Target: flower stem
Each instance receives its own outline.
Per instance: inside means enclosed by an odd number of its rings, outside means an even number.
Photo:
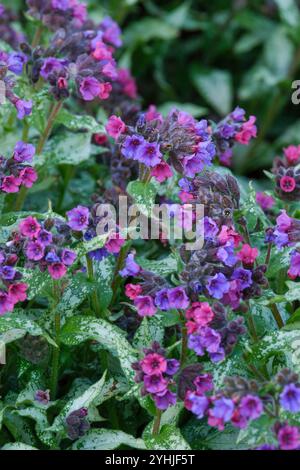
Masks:
[[[250,311],[248,311],[247,317],[247,321],[249,332],[254,342],[257,342],[259,339],[257,334],[256,327],[253,317]]]
[[[101,313],[100,303],[99,301],[98,294],[96,288],[92,291],[91,297],[91,301],[92,307],[96,316],[102,316]],[[90,259],[88,255],[86,256],[88,279],[92,282],[94,282],[94,275],[93,262],[91,258]]]
[[[31,45],[31,47],[34,48],[39,44],[43,30],[43,25],[41,25],[36,29]]]
[[[269,307],[276,322],[279,329],[283,328],[284,327],[284,323],[280,313],[276,304],[270,304]]]
[[[39,140],[36,151],[37,155],[39,155],[42,153],[44,146],[47,141],[49,137],[55,121],[55,119],[63,104],[63,101],[58,101],[53,107],[50,113],[46,127]]]
[[[120,278],[119,272],[123,267],[125,260],[126,257],[130,248],[130,243],[127,243],[126,245],[122,247],[119,253],[116,265],[112,282],[111,286],[112,288],[113,293],[112,298],[110,305],[114,305],[117,295],[119,286],[121,281],[121,276]]]
[[[60,314],[56,312],[55,315],[54,319],[55,329],[55,335],[57,347],[53,347],[52,362],[51,372],[50,385],[50,392],[51,400],[55,400],[57,391],[58,378],[59,368],[60,348],[59,344],[60,324]]]
[[[159,433],[161,420],[162,412],[161,410],[157,409],[156,412],[156,417],[155,417],[153,426],[152,433],[153,436],[157,436]]]
[[[187,344],[188,340],[187,333],[187,329],[184,325],[181,330],[182,337],[181,340],[181,352],[180,361],[181,367],[183,366],[186,360],[187,354]]]
[[[270,261],[272,246],[272,242],[268,244],[268,248],[266,257],[265,261],[265,265],[268,267]]]

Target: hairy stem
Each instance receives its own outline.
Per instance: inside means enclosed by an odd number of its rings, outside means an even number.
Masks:
[[[40,40],[42,35],[43,29],[44,29],[42,24],[36,29],[31,45],[31,47],[34,48],[40,43]]]
[[[39,155],[42,153],[44,146],[47,141],[49,137],[55,121],[55,119],[63,104],[63,101],[58,101],[53,107],[50,113],[46,127],[39,140],[36,151],[37,155]]]
[[[270,304],[269,307],[276,322],[279,329],[283,328],[284,327],[284,323],[280,313],[276,304]]]
[[[57,295],[58,291],[59,291],[58,287],[54,281],[53,287],[54,299],[54,306],[52,312],[54,315],[54,339],[57,347],[53,346],[52,357],[51,371],[50,380],[50,391],[51,401],[56,399],[58,380],[59,369],[60,351],[60,337],[61,321],[60,314],[57,310],[57,306],[59,301],[59,295]]]
[[[96,288],[92,291],[91,298],[91,302],[92,308],[96,316],[102,316],[101,313],[100,303],[99,301],[98,294]],[[91,258],[90,259],[88,255],[86,257],[87,269],[88,277],[91,282],[94,282],[94,275],[93,262]]]
[[[161,410],[157,409],[156,412],[156,417],[155,417],[153,426],[152,433],[153,436],[157,436],[159,433],[161,420],[162,412]]]

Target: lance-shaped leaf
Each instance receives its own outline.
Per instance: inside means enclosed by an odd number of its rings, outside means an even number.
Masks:
[[[137,439],[130,435],[122,431],[105,429],[94,429],[89,431],[86,435],[75,442],[72,447],[72,450],[110,450],[118,448],[121,445],[125,445],[133,448],[140,449],[145,449],[145,442],[141,439]]]

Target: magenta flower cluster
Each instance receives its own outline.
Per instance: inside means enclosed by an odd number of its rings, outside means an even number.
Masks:
[[[224,390],[215,392],[211,374],[203,374],[196,377],[194,381],[191,390],[186,391],[185,402],[185,407],[189,410],[199,419],[206,417],[210,426],[215,427],[220,431],[224,430],[226,424],[230,423],[235,427],[242,429],[246,428],[251,421],[259,419],[264,414],[270,413],[270,405],[272,405],[278,414],[279,407],[291,413],[299,413],[300,409],[300,386],[294,374],[289,376],[289,371],[283,370],[281,374],[285,377],[284,383],[278,383],[281,379],[277,379],[277,384],[270,382],[268,387],[264,384],[259,385],[254,382],[248,385],[246,380],[235,377],[225,379],[226,386]],[[294,450],[300,448],[300,431],[298,427],[289,425],[280,421],[279,417],[275,415],[274,432],[278,441],[279,448],[283,450]],[[260,448],[265,450],[265,445]],[[269,446],[275,449],[277,446]]]
[[[34,217],[30,216],[21,221],[17,231],[12,233],[12,238],[9,243],[10,252],[17,252],[19,256],[23,255],[24,259],[24,267],[34,269],[37,267],[43,272],[47,270],[51,277],[56,280],[62,278],[66,273],[68,268],[73,265],[77,256],[75,252],[67,247],[72,241],[71,236],[67,233],[65,224],[61,220],[47,219],[43,221],[39,221]]]
[[[176,394],[172,391],[172,387],[175,383],[173,379],[174,375],[179,371],[179,362],[175,359],[168,359],[167,360],[165,350],[155,341],[150,349],[144,349],[144,358],[132,365],[132,368],[136,371],[135,380],[138,383],[143,383],[142,392],[141,390],[142,396],[151,395],[157,408],[161,410],[164,410],[176,403]]]
[[[31,188],[33,184],[38,178],[36,171],[30,164],[32,161],[35,153],[35,149],[33,145],[20,141],[16,143],[12,157],[8,160],[4,156],[0,156],[0,191],[4,193],[18,193],[22,186],[26,188]]]
[[[28,287],[26,283],[21,282],[22,278],[22,274],[17,269],[18,255],[9,253],[8,247],[0,247],[0,316],[8,312],[13,311],[15,305],[19,302],[26,300],[27,297],[26,292]]]

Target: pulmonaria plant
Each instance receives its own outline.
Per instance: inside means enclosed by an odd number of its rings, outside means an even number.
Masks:
[[[25,301],[27,297],[26,292],[28,287],[26,283],[22,282],[22,275],[16,266],[18,262],[18,255],[6,252],[5,247],[0,247],[0,316],[8,312],[13,312],[14,306],[20,302]]]
[[[260,383],[254,380],[248,381],[241,377],[225,377],[224,386],[221,390],[214,390],[212,376],[208,374],[199,375],[195,378],[191,389],[186,392],[185,401],[185,407],[193,413],[199,419],[206,417],[209,425],[223,431],[227,423],[239,429],[244,429],[253,421],[257,420],[263,416],[267,416],[272,424],[273,436],[273,442],[265,443],[258,447],[259,450],[273,450],[277,448],[283,450],[295,450],[300,448],[300,428],[289,424],[283,417],[286,411],[295,416],[300,410],[300,385],[298,381],[298,375],[287,369],[283,369],[274,380]]]
[[[22,70],[23,66],[27,59],[23,54],[7,54],[0,50],[0,79],[4,85],[5,98],[14,106],[17,112],[17,118],[21,120],[30,115],[32,111],[32,100],[30,99],[28,100],[21,98],[14,93],[14,89],[16,84],[16,80],[12,73],[19,75]],[[1,99],[0,106],[2,103]]]
[[[7,160],[4,156],[0,156],[0,191],[3,193],[16,193],[20,191],[21,187],[31,188],[38,178],[36,170],[31,165],[35,152],[35,146],[20,141],[16,143],[12,157]]]
[[[123,122],[121,118],[114,115],[110,117],[106,127],[108,134],[115,139],[119,146],[122,156],[126,159],[135,160],[149,169],[150,175],[155,177],[160,183],[173,176],[173,168],[179,173],[192,178],[206,167],[211,165],[220,148],[223,156],[223,147],[231,148],[235,140],[243,144],[248,144],[251,138],[256,135],[256,129],[254,125],[255,118],[251,118],[249,122],[244,122],[244,110],[237,109],[226,118],[228,122],[227,127],[231,126],[231,132],[221,131],[225,127],[225,123],[213,126],[209,125],[208,121],[204,119],[197,121],[187,113],[173,109],[165,119],[155,108],[150,108],[147,112],[141,115],[134,126]]]
[[[175,383],[173,378],[179,370],[179,362],[175,359],[170,359],[166,358],[166,351],[155,341],[149,349],[144,349],[144,358],[133,364],[132,367],[135,371],[135,381],[138,383],[143,383],[141,391],[142,396],[149,395],[153,398],[156,406],[159,410],[165,410],[170,406],[175,405],[176,401],[176,395],[172,390],[174,387]]]

